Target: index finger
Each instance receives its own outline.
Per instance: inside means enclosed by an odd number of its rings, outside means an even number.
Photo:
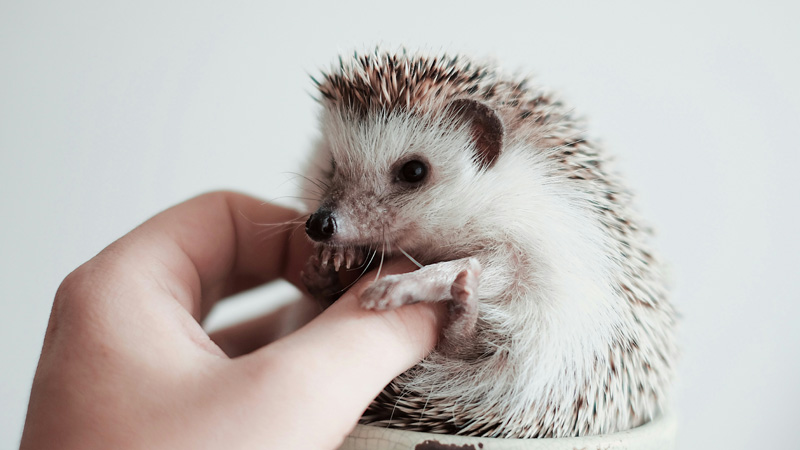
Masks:
[[[124,268],[119,275],[136,282],[127,284],[137,291],[126,293],[138,299],[151,298],[152,289],[164,291],[172,297],[198,321],[204,317],[219,298],[284,276],[295,284],[303,263],[312,248],[302,231],[296,232],[304,223],[303,217],[296,211],[267,203],[245,195],[231,192],[214,192],[194,198],[166,210],[147,221],[111,245],[92,261],[102,264],[112,258],[115,266]]]
[[[274,438],[283,437],[292,442],[271,442],[277,448],[325,448],[342,441],[351,430],[369,404],[391,380],[424,358],[434,347],[444,315],[443,304],[417,303],[390,310],[376,311],[360,308],[358,298],[361,292],[373,282],[373,277],[364,277],[330,307],[308,324],[295,332],[237,360],[256,374],[256,384],[244,383],[240,387],[247,392],[236,398],[246,398],[246,409],[256,417],[270,417],[258,425]],[[416,268],[410,262],[402,260],[388,263],[382,273],[386,275],[410,271]],[[278,407],[281,414],[273,414]]]

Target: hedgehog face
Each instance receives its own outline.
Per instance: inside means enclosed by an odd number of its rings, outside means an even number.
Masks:
[[[468,185],[478,172],[491,165],[499,152],[500,141],[495,138],[496,146],[491,149],[491,161],[488,161],[480,141],[486,133],[475,133],[476,124],[486,128],[484,122],[470,118],[479,108],[471,103],[452,102],[455,106],[442,109],[442,113],[422,115],[403,112],[379,112],[357,117],[335,108],[328,108],[323,116],[323,142],[320,149],[329,157],[330,168],[322,180],[326,188],[317,211],[309,218],[306,228],[308,235],[315,241],[338,247],[365,247],[390,252],[399,250],[411,252],[424,243],[440,240],[453,230],[453,218],[462,216],[464,197],[459,186]]]
[[[389,251],[399,250],[412,251],[417,247],[439,247],[444,237],[452,233],[470,206],[464,187],[469,186],[479,172],[491,168],[500,153],[505,128],[493,109],[480,102],[494,97],[494,71],[459,58],[417,58],[404,55],[377,54],[357,56],[350,61],[344,59],[317,83],[324,108],[322,119],[322,141],[319,150],[329,168],[318,187],[324,190],[317,210],[308,220],[306,230],[312,239],[330,246],[346,247],[353,246]]]

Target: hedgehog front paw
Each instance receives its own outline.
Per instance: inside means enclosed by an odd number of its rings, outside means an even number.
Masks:
[[[331,247],[319,244],[316,248],[316,253],[309,258],[301,274],[301,280],[310,294],[316,298],[332,302],[342,295],[345,289],[339,275],[340,269],[348,269],[359,267],[365,263],[366,253],[362,248],[354,247]]]
[[[334,301],[341,293],[342,289],[338,274],[332,264],[322,264],[320,254],[310,256],[301,274],[301,280],[308,291],[313,297],[322,300]]]
[[[451,287],[451,300],[448,304],[448,321],[442,329],[442,338],[439,343],[438,350],[443,354],[451,358],[463,359],[467,360],[477,357],[481,352],[474,347],[474,337],[478,314],[478,299],[479,277],[482,271],[480,264],[474,259],[470,259],[469,266],[458,274]]]
[[[360,304],[363,308],[371,310],[383,310],[392,309],[419,301],[416,297],[416,283],[405,276],[401,275],[389,275],[374,282],[373,284],[363,291],[360,297]]]
[[[471,258],[469,262],[469,267],[458,274],[451,287],[451,294],[452,298],[448,306],[449,314],[449,322],[446,328],[457,328],[465,334],[471,334],[474,329],[475,323],[477,319],[477,306],[478,300],[477,293],[479,285],[479,277],[482,271],[480,264],[476,260]]]

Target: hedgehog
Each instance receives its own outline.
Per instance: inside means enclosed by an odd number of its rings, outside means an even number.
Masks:
[[[360,423],[423,432],[506,438],[550,438],[604,434],[633,428],[655,418],[667,404],[677,351],[674,336],[676,314],[670,305],[664,267],[650,246],[652,232],[637,217],[631,193],[612,169],[603,150],[587,137],[582,120],[555,95],[526,76],[504,72],[493,62],[464,57],[378,50],[346,56],[315,81],[319,93],[321,133],[308,174],[313,195],[305,230],[317,248],[301,275],[310,293],[324,302],[333,302],[344,289],[340,271],[380,267],[385,257],[405,257],[420,267],[411,273],[378,277],[361,295],[360,304],[367,309],[387,309],[417,302],[446,302],[448,317],[436,349],[418,364],[395,378],[370,404]]]

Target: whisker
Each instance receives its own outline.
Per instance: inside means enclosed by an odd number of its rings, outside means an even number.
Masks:
[[[294,177],[286,181],[292,181],[295,186],[305,193],[313,194],[320,198],[324,197],[326,193],[330,188],[330,185],[322,180],[317,178],[312,178],[302,174],[294,172],[283,172],[283,174],[288,174]],[[297,178],[302,178],[308,181],[311,185],[311,186],[301,183],[296,182]]]
[[[238,214],[252,225],[263,229],[261,229],[255,232],[255,237],[262,239],[267,239],[279,233],[284,231],[284,229],[295,225],[303,225],[305,222],[305,214],[303,214],[283,222],[271,223],[262,223],[254,221],[248,217],[241,210]]]
[[[263,241],[268,240],[281,233],[286,232],[286,229],[268,229],[256,234],[257,238]],[[293,228],[289,236],[293,236],[297,229],[303,227],[304,224],[298,222]],[[293,224],[286,224],[289,225],[295,225]]]
[[[324,191],[328,190],[331,187],[327,183],[321,180],[316,178],[312,178],[305,175],[294,172],[285,172],[303,178],[316,186]]]
[[[305,215],[297,218],[291,219],[284,222],[272,223],[251,223],[256,227],[262,228],[262,230],[258,231],[257,234],[265,231],[269,231],[278,228],[300,224],[304,224],[306,221]]]
[[[381,258],[379,267],[376,275],[375,282],[379,279],[382,267],[384,261],[385,249],[386,244],[384,240],[381,252]]]
[[[369,267],[369,264],[371,264],[372,260],[367,261],[367,258],[365,257],[363,262],[357,266],[354,266],[349,269],[346,270],[349,271],[354,271],[359,270],[363,267]],[[369,249],[366,254],[369,255]],[[374,252],[373,255],[374,257]]]
[[[287,198],[294,199],[310,201],[315,202],[320,202],[321,199],[316,197],[308,197],[296,196],[286,195],[288,196],[284,196],[273,198],[275,199],[269,200],[272,201]]]
[[[291,180],[295,186],[295,187],[300,189],[300,191],[306,193],[310,194],[315,195],[321,199],[324,195],[326,191],[322,188],[318,186],[314,185],[308,186],[296,181],[297,180]]]
[[[397,245],[396,244],[397,247],[403,255],[404,255],[413,263],[419,268],[420,268],[424,267],[416,260],[412,257],[404,250]]]
[[[271,228],[290,225],[294,225],[302,223],[305,223],[305,220],[289,220],[289,221],[278,223],[254,223],[253,225],[257,226],[258,227],[270,229]]]
[[[274,228],[266,228],[255,233],[255,237],[262,239],[268,239],[276,235],[285,231],[290,227],[299,227],[305,225],[301,222],[293,222],[284,224],[280,227]]]
[[[239,210],[239,215],[246,220],[251,224],[257,226],[270,226],[281,225],[289,223],[296,223],[295,221],[305,217],[308,214],[301,214],[295,217],[283,222],[273,223],[264,223],[256,222],[251,219],[246,215],[245,215],[243,211]],[[269,202],[262,202],[262,206],[267,205]]]
[[[298,229],[304,226],[304,223],[300,223],[302,224],[298,224],[292,231],[289,236],[289,241],[297,231],[297,229]]]
[[[369,262],[365,264],[363,270],[356,279],[347,286],[336,292],[337,295],[346,291],[360,280],[364,275],[369,268],[377,252],[377,249],[372,252],[372,256],[369,260]]]

